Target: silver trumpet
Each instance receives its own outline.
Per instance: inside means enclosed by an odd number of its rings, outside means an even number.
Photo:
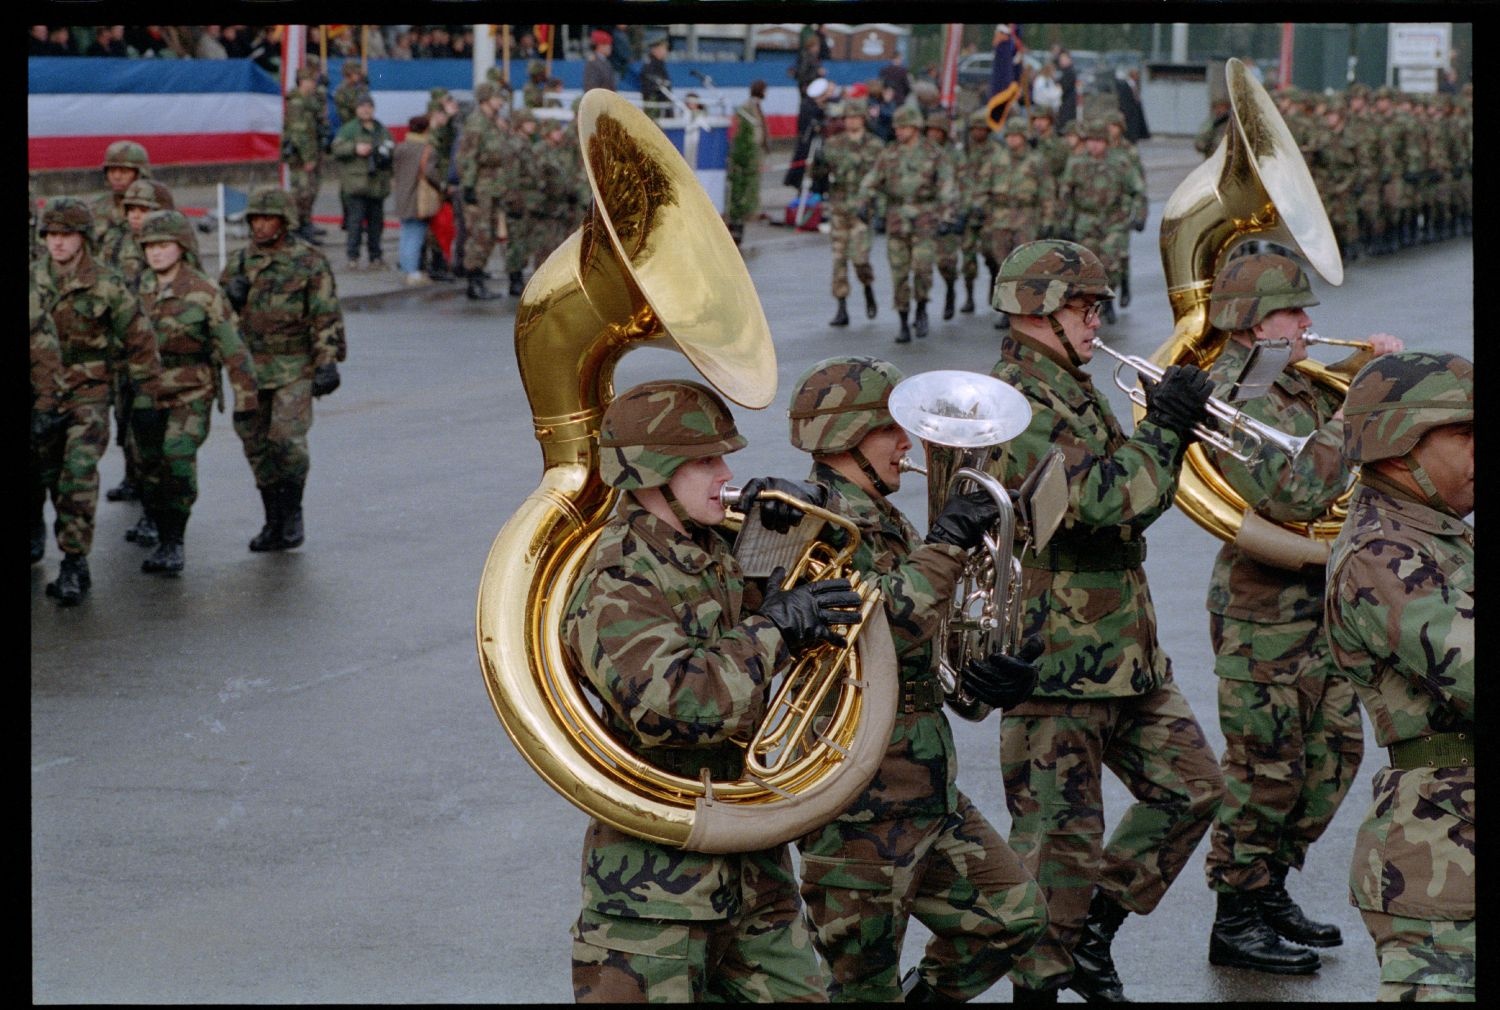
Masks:
[[[1253,418],[1223,400],[1211,396],[1206,405],[1208,415],[1224,427],[1223,431],[1205,423],[1191,429],[1197,438],[1241,462],[1247,462],[1259,454],[1267,443],[1294,459],[1313,435],[1295,437]],[[1147,406],[1145,393],[1139,385],[1127,385],[1120,374],[1128,366],[1153,383],[1161,380],[1165,370],[1145,358],[1120,354],[1095,337],[1093,346],[1118,362],[1113,373],[1116,386],[1128,396],[1133,404],[1143,409]]]

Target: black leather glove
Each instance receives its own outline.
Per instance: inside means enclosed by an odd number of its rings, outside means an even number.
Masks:
[[[967,230],[971,215],[969,211],[965,211],[958,216],[955,228],[954,234],[962,234]]]
[[[1133,230],[1137,232],[1143,232],[1147,223],[1145,216],[1133,221],[1132,226]]]
[[[955,222],[945,221],[940,221],[938,225],[937,232],[937,236],[948,236],[958,234],[960,229]]]
[[[311,392],[314,397],[321,397],[333,392],[339,387],[341,380],[336,364],[330,363],[315,367],[312,378]]]
[[[871,220],[871,211],[868,204],[860,207],[856,214],[857,218],[863,223],[868,225]]]
[[[969,695],[995,709],[1007,709],[1027,700],[1037,685],[1039,672],[1034,662],[1044,651],[1043,643],[1039,636],[1030,636],[1022,645],[1016,657],[1000,652],[969,662],[962,671],[961,686]]]
[[[258,410],[254,409],[242,411],[234,411],[231,416],[233,425],[237,431],[252,424],[258,416]]]
[[[1074,229],[1070,227],[1062,227],[1057,230],[1057,238],[1066,241],[1076,241],[1076,233]]]
[[[779,588],[786,575],[784,568],[778,567],[768,580],[765,598],[759,613],[773,622],[780,631],[789,649],[795,653],[822,640],[843,648],[848,642],[829,626],[856,623],[859,619],[860,596],[852,591],[847,579],[829,579],[803,583],[789,590]]]
[[[283,137],[280,147],[280,152],[282,160],[290,160],[296,155],[296,149],[289,139]]]
[[[748,513],[762,491],[778,491],[820,507],[826,504],[828,492],[825,486],[809,482],[798,482],[772,477],[757,477],[747,481],[741,491],[739,507],[742,512]],[[761,504],[761,519],[765,527],[773,532],[784,533],[799,522],[803,514],[800,510],[777,500],[763,500]]]
[[[1185,439],[1191,437],[1191,429],[1207,420],[1206,404],[1212,393],[1213,385],[1207,374],[1193,365],[1173,365],[1166,368],[1159,382],[1145,384],[1147,399],[1146,418],[1178,432]]]
[[[135,434],[138,444],[155,448],[160,447],[164,437],[169,411],[166,407],[153,407],[149,409],[133,408],[130,417],[130,423]]]
[[[30,435],[33,442],[40,442],[50,437],[54,431],[63,426],[66,420],[66,415],[52,410],[44,411],[33,410],[31,414],[30,429]]]
[[[1040,228],[1038,234],[1038,238],[1042,240],[1052,239],[1057,236],[1057,229],[1049,225],[1045,225]]]
[[[478,203],[478,198],[475,188],[471,186],[466,186],[462,188],[462,201],[466,204],[473,205]]]
[[[925,539],[925,543],[942,543],[951,544],[966,550],[976,547],[981,541],[983,534],[992,527],[999,517],[999,509],[988,492],[980,490],[952,495],[933,523]]]
[[[229,279],[224,289],[227,298],[237,313],[242,312],[247,302],[251,284],[249,277],[244,274],[234,274]]]

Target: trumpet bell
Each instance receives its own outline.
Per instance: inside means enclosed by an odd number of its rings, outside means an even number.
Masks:
[[[989,447],[1008,441],[1025,431],[1031,420],[1031,407],[1023,394],[1005,382],[986,374],[955,370],[934,370],[906,377],[890,393],[888,409],[894,419],[911,435],[921,441],[959,448]]]

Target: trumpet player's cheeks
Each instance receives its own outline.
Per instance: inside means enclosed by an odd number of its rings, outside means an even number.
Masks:
[[[1307,345],[1301,338],[1312,326],[1311,318],[1303,308],[1277,309],[1267,314],[1250,332],[1255,340],[1266,341],[1290,341],[1291,353],[1288,364],[1292,364],[1307,358]]]
[[[693,521],[703,525],[717,525],[725,520],[725,510],[722,500],[722,488],[733,476],[722,454],[684,461],[673,473],[668,483],[673,494]]]
[[[912,442],[906,431],[898,424],[892,423],[875,429],[868,433],[860,444],[861,451],[870,462],[879,477],[892,489],[899,490],[901,483],[901,461],[912,447]]]

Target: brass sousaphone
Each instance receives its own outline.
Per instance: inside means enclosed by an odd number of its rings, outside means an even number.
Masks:
[[[598,431],[603,410],[613,397],[613,368],[626,352],[641,345],[677,348],[726,397],[749,408],[767,407],[776,392],[776,362],[765,316],[743,261],[692,171],[658,127],[636,108],[610,91],[592,90],[578,106],[579,143],[594,197],[590,218],[539,267],[523,292],[515,323],[516,358],[544,458],[541,482],[497,535],[485,564],[477,604],[477,645],[486,686],[500,721],[521,754],[549,785],[588,814],[640,838],[701,852],[747,852],[788,840],[831,820],[870,782],[887,745],[897,703],[894,653],[878,597],[866,594],[863,625],[844,631],[851,642],[808,691],[819,718],[799,721],[802,740],[786,741],[785,705],[771,704],[776,723],[757,734],[778,750],[762,755],[750,741],[746,775],[736,781],[693,780],[658,770],[624,748],[594,711],[562,646],[560,623],[576,576],[619,496],[598,475]],[[848,575],[823,567],[808,577]]]
[[[1209,324],[1209,297],[1215,276],[1236,244],[1251,239],[1273,242],[1298,253],[1332,286],[1342,284],[1343,269],[1337,243],[1319,195],[1297,145],[1269,96],[1238,59],[1229,59],[1225,69],[1232,111],[1224,137],[1214,153],[1184,179],[1166,202],[1161,228],[1160,247],[1175,326],[1173,336],[1150,356],[1159,367],[1190,363],[1207,370],[1223,349],[1228,335]],[[1251,507],[1228,483],[1200,444],[1193,444],[1186,456],[1176,497],[1177,505],[1194,521],[1225,541],[1235,541]],[[1342,498],[1324,517],[1308,522],[1256,523],[1261,535],[1281,540],[1281,550],[1289,556],[1309,556],[1308,547],[1322,547],[1338,533],[1344,506]],[[1315,382],[1345,393],[1360,361],[1355,357],[1335,369],[1309,358],[1294,365]]]

